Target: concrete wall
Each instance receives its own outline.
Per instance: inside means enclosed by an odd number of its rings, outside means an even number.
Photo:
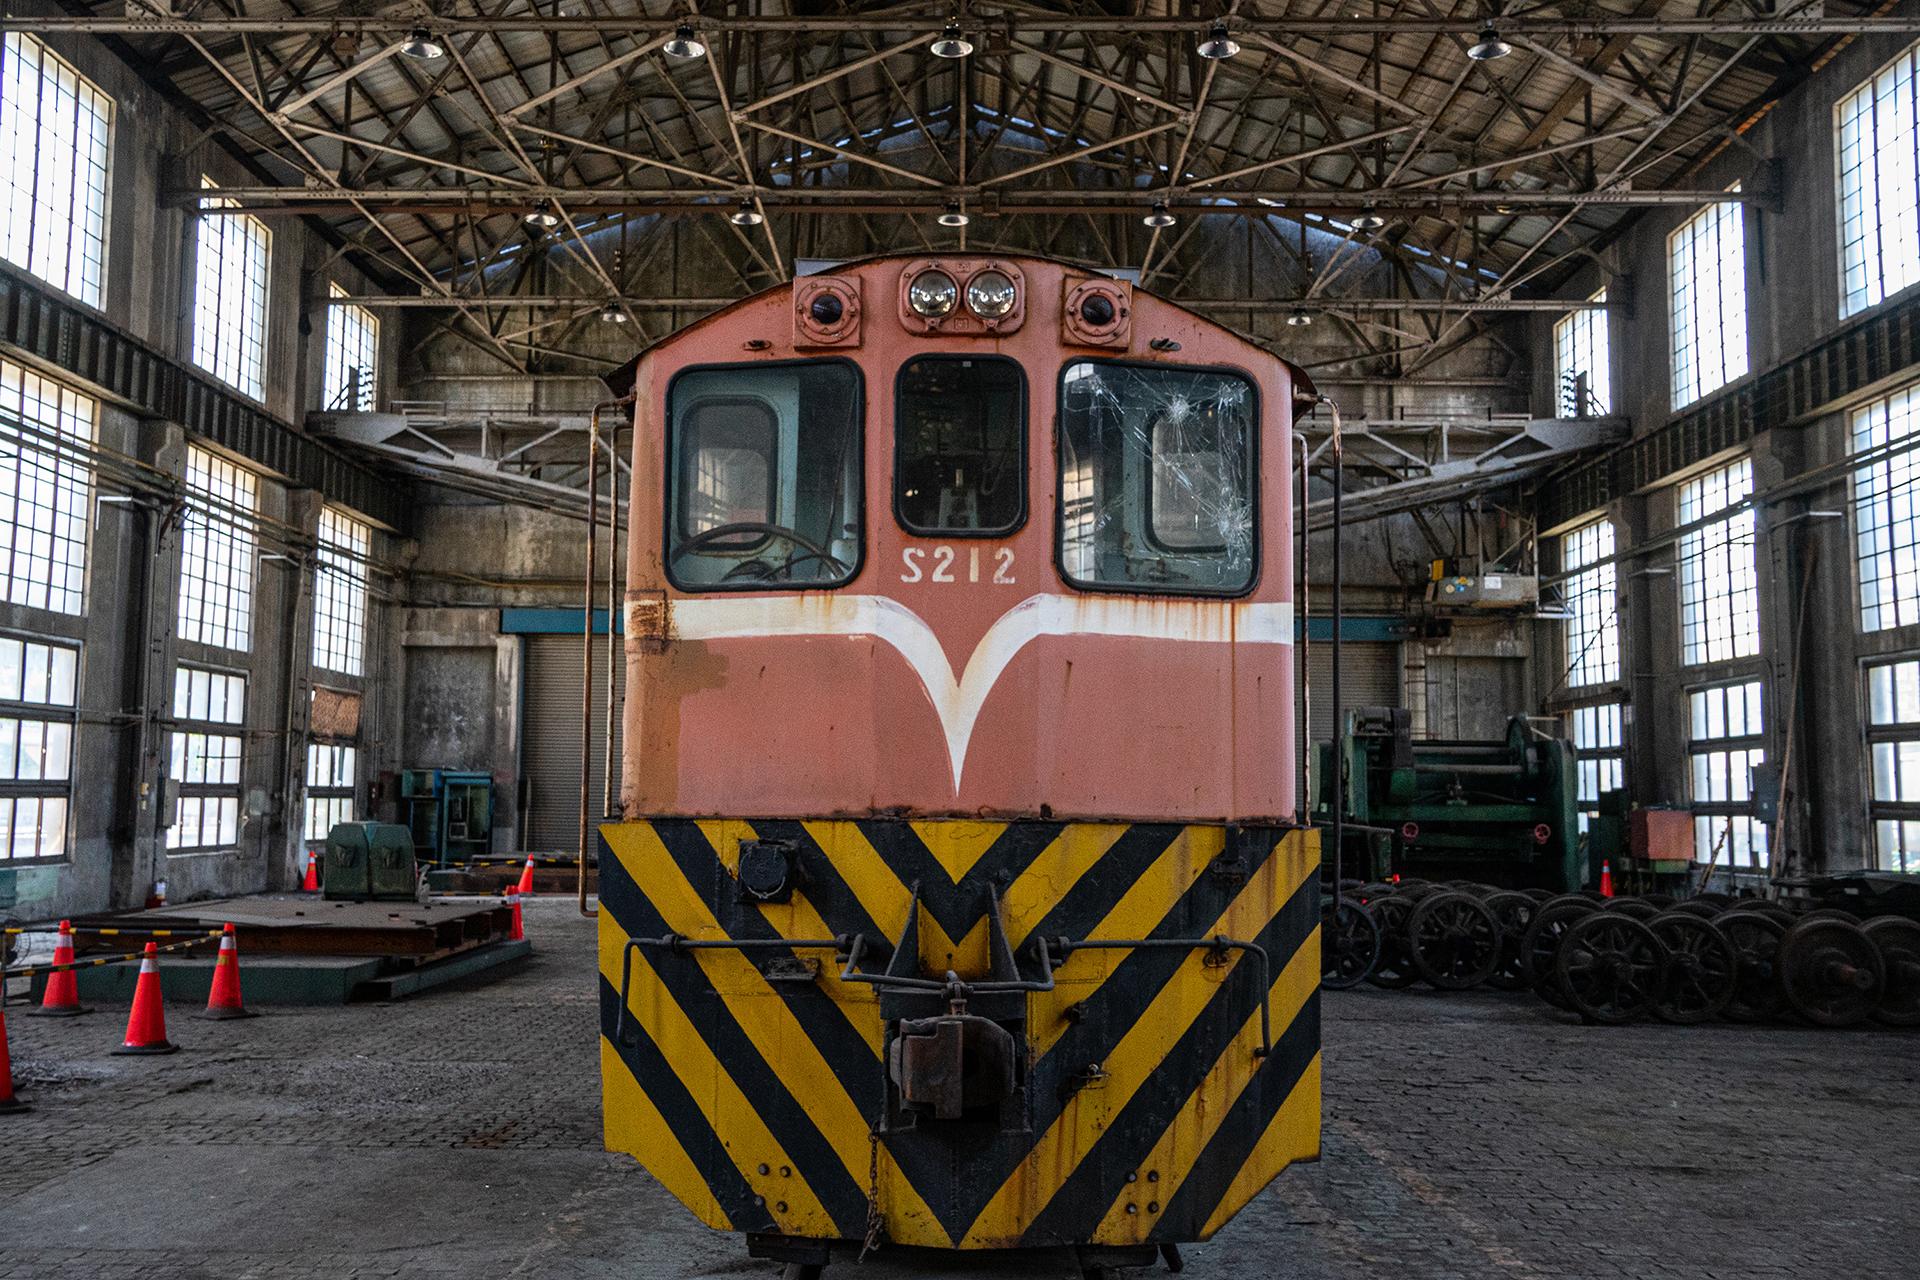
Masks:
[[[1768,758],[1778,762],[1786,754],[1789,723],[1795,725],[1786,848],[1799,868],[1873,865],[1863,757],[1862,659],[1920,649],[1920,628],[1861,632],[1849,483],[1845,470],[1789,497],[1762,500],[1756,509],[1762,652],[1752,659],[1694,667],[1682,666],[1675,549],[1657,542],[1678,525],[1677,474],[1649,491],[1622,497],[1607,509],[1624,552],[1620,565],[1625,677],[1619,689],[1580,692],[1628,700],[1629,789],[1639,802],[1685,804],[1687,797],[1686,691],[1725,678],[1758,678],[1765,684]],[[1817,343],[1854,319],[1840,317],[1834,111],[1836,103],[1907,46],[1903,38],[1856,39],[1689,182],[1699,187],[1732,184],[1781,193],[1777,205],[1746,205],[1745,226],[1750,378]],[[1603,284],[1624,304],[1609,312],[1614,406],[1630,417],[1637,435],[1672,420],[1667,237],[1693,210],[1658,210],[1644,215],[1563,291],[1567,298],[1586,297]],[[1847,413],[1837,412],[1803,424],[1761,433],[1751,444],[1756,491],[1763,493],[1849,454]],[[1540,639],[1557,657],[1540,665],[1540,695],[1547,696],[1565,663],[1556,628],[1542,627]],[[1551,357],[1536,362],[1533,389],[1536,409],[1549,405],[1554,393]],[[1553,316],[1541,316],[1533,325],[1532,346],[1550,354]],[[1745,447],[1701,464],[1695,471],[1750,451]],[[1844,513],[1844,518],[1804,518],[1815,511]]]
[[[313,581],[311,546],[321,506],[319,495],[262,473],[257,514],[272,528],[256,565],[252,645],[246,654],[207,650],[175,638],[180,534],[165,494],[141,496],[135,503],[97,501],[126,487],[101,476],[90,519],[85,612],[77,617],[0,601],[0,632],[76,640],[82,648],[67,858],[47,863],[0,862],[0,916],[35,920],[141,903],[155,881],[166,880],[173,900],[288,886],[305,857],[301,828],[308,692],[317,683],[365,695],[361,787],[391,765],[387,731],[398,715],[387,701],[386,678],[399,667],[390,657],[392,574],[376,570],[369,613],[368,679],[310,671]],[[254,180],[102,45],[78,38],[52,41],[56,50],[115,100],[110,168],[108,246],[102,311],[109,320],[184,362],[190,362],[194,220],[161,200],[163,188],[197,182],[203,172],[220,181]],[[164,781],[174,665],[183,659],[246,672],[249,686],[239,839],[231,849],[181,856],[165,852]],[[272,224],[265,409],[295,424],[320,400],[326,318],[301,302],[334,279],[359,292],[370,284],[302,221],[280,220]],[[179,427],[136,417],[110,402],[100,403],[96,443],[177,478],[183,474],[189,440]],[[382,341],[389,381],[402,335],[398,325],[384,325]],[[390,561],[394,540],[379,533],[373,556]]]

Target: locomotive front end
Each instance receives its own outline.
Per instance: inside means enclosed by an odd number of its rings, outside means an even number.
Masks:
[[[623,819],[600,828],[602,1056],[607,1146],[632,1153],[706,1224],[747,1234],[754,1253],[810,1268],[837,1246],[1077,1247],[1091,1268],[1209,1237],[1289,1162],[1316,1157],[1319,1143],[1318,841],[1296,821],[1288,440],[1296,401],[1312,394],[1285,364],[1225,330],[1119,281],[1041,259],[953,256],[860,262],[747,299],[650,350],[638,365],[627,577]]]

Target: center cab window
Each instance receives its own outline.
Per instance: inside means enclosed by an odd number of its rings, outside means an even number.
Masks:
[[[861,542],[860,430],[861,384],[857,370],[842,361],[771,364],[691,370],[676,377],[668,389],[668,575],[683,590],[794,588],[832,586],[850,580],[859,565]]]
[[[1250,380],[1234,372],[1081,360],[1068,365],[1062,379],[1060,430],[1061,510],[1058,554],[1063,575],[1081,588],[1236,595],[1252,587],[1257,569],[1253,486],[1258,397]]]
[[[997,357],[926,356],[907,362],[897,380],[895,422],[895,511],[902,528],[919,535],[1003,536],[1019,528],[1025,517],[1025,382],[1018,363]]]

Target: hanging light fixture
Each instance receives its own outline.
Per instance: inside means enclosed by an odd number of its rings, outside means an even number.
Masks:
[[[527,225],[543,230],[550,230],[560,225],[561,218],[555,211],[551,201],[541,198],[524,216],[524,220]]]
[[[959,228],[969,225],[970,218],[959,201],[949,203],[937,219],[939,224],[944,227]]]
[[[1356,230],[1368,232],[1380,230],[1386,225],[1386,220],[1381,216],[1373,205],[1369,204],[1363,208],[1362,212],[1352,220],[1352,225]]]
[[[967,57],[973,52],[974,46],[964,35],[960,27],[957,17],[949,19],[940,36],[933,41],[928,50],[935,56],[946,59],[959,59]]]
[[[1169,210],[1164,200],[1154,200],[1149,211],[1142,219],[1144,225],[1157,229],[1169,228],[1177,224],[1177,218]]]
[[[1492,25],[1488,25],[1480,34],[1478,42],[1471,46],[1467,52],[1471,59],[1482,62],[1496,60],[1510,55],[1513,51],[1512,45],[1500,37],[1497,31]]]
[[[424,25],[413,28],[399,50],[402,55],[415,60],[426,61],[441,58],[444,54],[444,48]]]
[[[751,197],[744,197],[733,213],[729,215],[729,220],[734,226],[747,227],[758,226],[764,222],[764,216],[755,205]]]
[[[625,325],[629,320],[626,313],[617,300],[611,298],[604,306],[598,315],[602,322]]]
[[[1290,327],[1306,327],[1312,325],[1312,316],[1302,307],[1297,306],[1287,315],[1286,324]]]
[[[674,34],[662,47],[664,53],[676,59],[689,60],[702,57],[705,52],[705,46],[698,38],[694,25],[683,22],[676,27]]]
[[[1223,60],[1232,58],[1242,50],[1240,44],[1231,38],[1226,22],[1222,20],[1214,23],[1205,36],[1197,45],[1196,52],[1200,57],[1211,60]]]

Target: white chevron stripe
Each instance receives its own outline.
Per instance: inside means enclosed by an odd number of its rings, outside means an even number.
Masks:
[[[957,795],[970,737],[985,700],[1015,655],[1037,637],[1081,635],[1196,642],[1291,645],[1294,615],[1290,603],[1203,601],[1035,594],[1011,608],[996,621],[977,645],[958,681],[932,628],[910,608],[886,596],[834,594],[676,599],[671,603],[670,637],[688,640],[814,636],[874,637],[895,648],[917,673],[943,725]]]

